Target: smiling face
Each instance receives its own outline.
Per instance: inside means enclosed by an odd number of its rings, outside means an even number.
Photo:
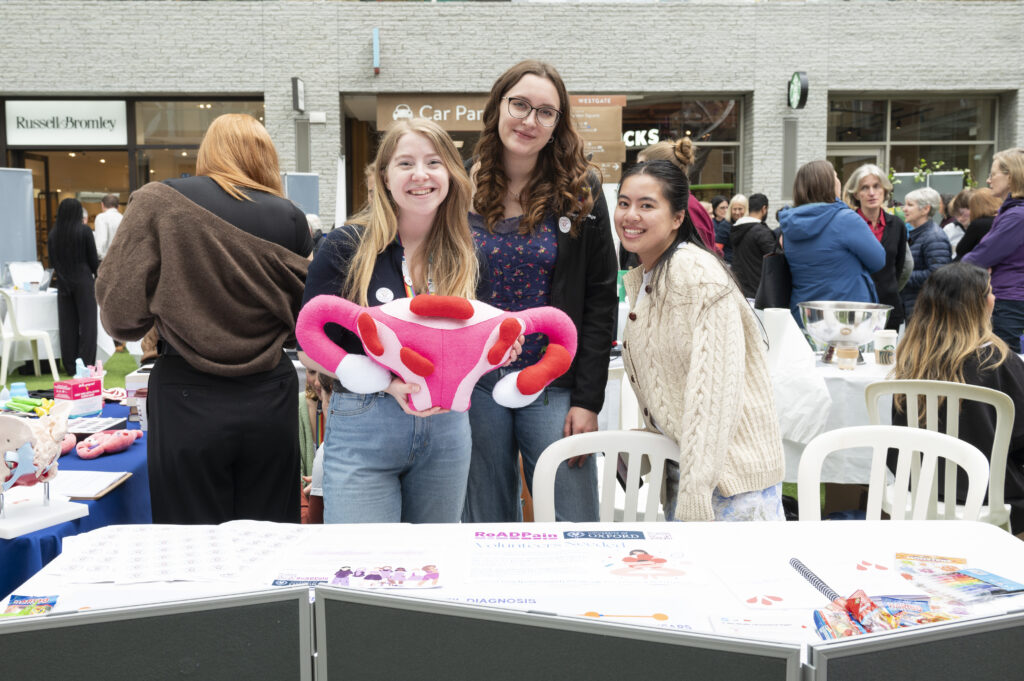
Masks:
[[[650,269],[662,253],[671,246],[684,217],[684,211],[672,213],[670,203],[664,196],[661,182],[650,175],[641,174],[628,177],[621,186],[614,217],[617,234],[624,249],[637,255],[646,269]]]
[[[513,98],[527,102],[534,108],[547,107],[561,111],[563,107],[554,84],[546,78],[532,74],[526,74],[502,96],[506,98],[499,103],[499,113],[498,132],[506,155],[524,158],[535,158],[548,142],[557,128],[557,124],[551,127],[542,126],[537,119],[537,111],[533,110],[524,118],[516,118],[509,114],[508,98]]]
[[[440,155],[428,139],[418,133],[410,132],[401,137],[386,168],[384,179],[385,185],[395,202],[399,215],[410,214],[421,216],[433,216],[448,194],[450,175]]]
[[[874,213],[881,209],[885,198],[885,190],[879,178],[874,175],[867,175],[860,180],[855,195],[860,204],[861,209],[870,213]]]
[[[987,183],[995,196],[1003,201],[1008,195],[1010,190],[1010,181],[1009,174],[1001,168],[999,161],[993,161]]]
[[[720,221],[725,219],[729,208],[728,203],[722,200],[714,209],[714,218]]]

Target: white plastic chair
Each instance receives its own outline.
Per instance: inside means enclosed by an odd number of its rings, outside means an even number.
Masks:
[[[872,456],[866,519],[877,520],[881,519],[882,499],[886,485],[886,461],[889,448],[898,448],[899,458],[892,487],[893,497],[891,516],[892,520],[904,520],[910,514],[912,520],[929,520],[940,519],[935,510],[935,487],[932,483],[935,478],[938,457],[943,457],[964,469],[970,482],[961,520],[978,520],[988,475],[988,460],[975,446],[948,435],[921,429],[877,425],[842,428],[821,434],[808,443],[801,457],[798,473],[799,519],[821,521],[819,492],[822,462],[833,451],[861,447],[871,447]],[[917,486],[907,496],[911,478],[911,460],[920,451],[920,467]],[[949,509],[943,519],[958,519]]]
[[[29,342],[32,348],[34,373],[37,377],[41,374],[37,342],[41,342],[51,369],[55,382],[60,380],[49,335],[46,331],[38,330],[19,329],[17,322],[14,301],[7,292],[0,291],[7,308],[6,322],[0,314],[0,339],[2,346],[0,357],[0,383],[6,384],[8,375],[10,353],[15,342],[22,341]]]
[[[555,474],[561,462],[576,456],[598,452],[604,452],[603,462],[597,464],[602,467],[599,516],[601,522],[624,521],[658,521],[661,490],[666,461],[678,459],[678,448],[674,441],[664,435],[635,431],[599,431],[571,436],[557,441],[544,450],[535,467],[533,482],[534,519],[538,522],[555,522]],[[622,456],[627,468],[624,510],[621,518],[616,518],[615,493],[618,454]],[[643,509],[639,508],[641,465],[645,458],[649,461],[650,471],[647,481],[647,498]]]
[[[989,457],[988,505],[982,507],[979,520],[1010,531],[1010,506],[1004,503],[1006,464],[1016,409],[1011,398],[1003,392],[984,387],[951,382],[924,380],[885,380],[868,385],[865,392],[869,418],[872,424],[879,424],[883,417],[879,400],[884,396],[905,395],[905,409],[908,427],[920,428],[919,396],[925,398],[925,429],[938,432],[940,397],[945,398],[945,434],[959,438],[960,406],[962,401],[977,401],[994,407],[996,417],[994,438]],[[955,499],[956,473],[946,470],[943,489],[944,499]],[[916,479],[920,463],[915,458],[912,462],[911,475],[912,486]],[[935,501],[936,506],[931,512],[945,514],[944,503]],[[889,513],[889,494],[883,500],[883,510]],[[957,505],[955,510],[958,515],[962,513],[962,506]]]

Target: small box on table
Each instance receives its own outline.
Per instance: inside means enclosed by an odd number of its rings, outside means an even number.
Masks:
[[[92,416],[100,413],[103,407],[102,378],[75,378],[54,383],[54,399],[58,402],[69,402],[71,406],[70,417]]]

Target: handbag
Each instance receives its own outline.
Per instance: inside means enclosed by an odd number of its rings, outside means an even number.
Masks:
[[[755,297],[754,308],[760,310],[768,308],[789,308],[792,289],[792,275],[785,254],[780,252],[766,254],[763,258],[760,279]]]

